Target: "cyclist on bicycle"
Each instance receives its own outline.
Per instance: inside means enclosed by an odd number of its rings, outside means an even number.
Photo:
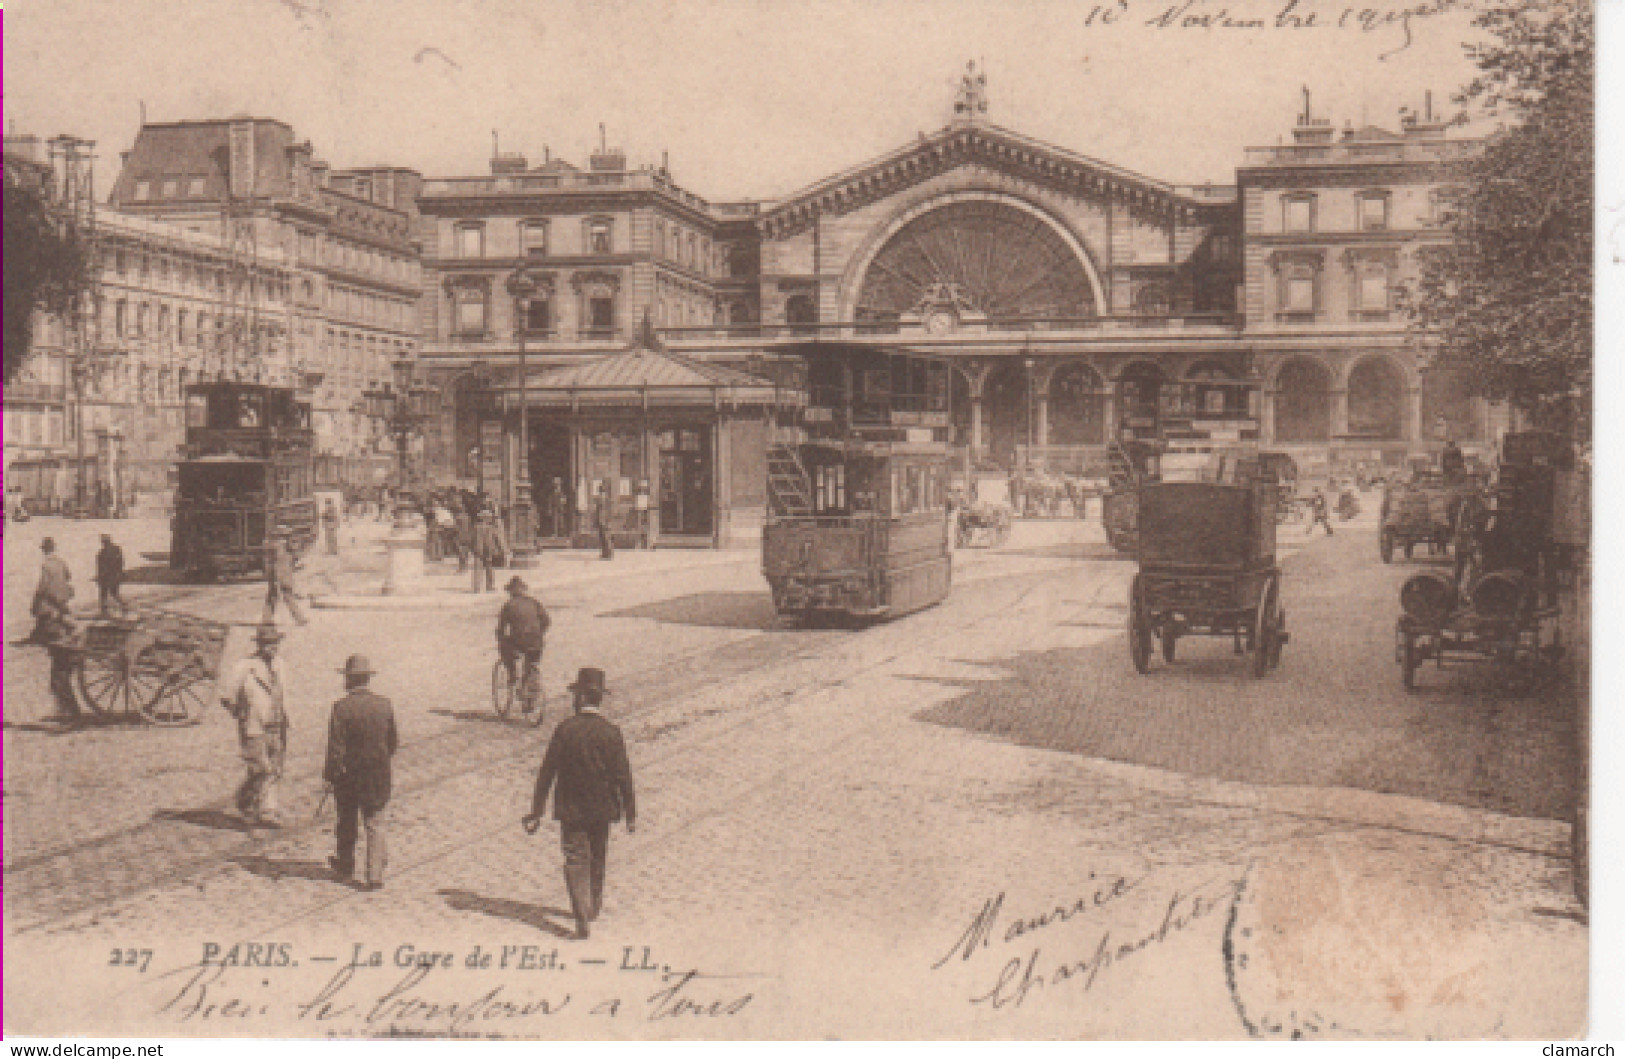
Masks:
[[[510,687],[520,680],[517,664],[522,657],[524,663],[521,696],[523,712],[528,713],[535,708],[540,696],[540,676],[539,667],[550,619],[545,607],[529,593],[528,584],[516,575],[505,585],[510,597],[499,614],[496,633],[501,660],[507,671]]]

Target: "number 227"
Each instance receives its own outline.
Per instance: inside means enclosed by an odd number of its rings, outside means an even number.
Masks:
[[[146,972],[153,955],[153,949],[122,949],[116,948],[111,951],[109,966],[137,968],[140,973]]]

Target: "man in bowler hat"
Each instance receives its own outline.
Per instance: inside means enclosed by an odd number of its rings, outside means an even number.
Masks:
[[[366,832],[365,887],[370,890],[381,889],[388,855],[382,816],[391,794],[392,758],[399,745],[391,701],[372,692],[368,685],[375,671],[364,655],[351,655],[342,671],[347,695],[335,703],[331,714],[323,779],[333,793],[337,815],[337,852],[328,862],[340,880],[350,881],[354,873],[359,822]]]
[[[550,789],[557,783],[553,815],[560,824],[565,878],[575,920],[577,939],[589,937],[589,923],[601,913],[610,825],[624,817],[628,834],[636,831],[636,805],[632,778],[621,730],[598,712],[607,690],[603,670],[583,667],[569,689],[574,693],[574,714],[555,728],[537,778],[531,813],[522,819],[527,833],[534,834],[540,824]]]

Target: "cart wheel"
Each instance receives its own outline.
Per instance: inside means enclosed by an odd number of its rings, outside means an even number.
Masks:
[[[1139,673],[1144,674],[1149,671],[1150,665],[1152,632],[1151,619],[1140,575],[1136,575],[1131,592],[1129,615],[1129,645],[1134,666]]]
[[[508,670],[499,657],[493,664],[491,679],[491,691],[493,708],[499,718],[506,719],[511,712],[516,695],[516,688],[510,679]]]
[[[142,659],[137,657],[137,671],[150,670],[156,687],[152,695],[139,705],[139,712],[143,719],[156,726],[171,727],[198,723],[205,714],[208,702],[206,688],[212,682],[200,666],[189,666],[166,677],[149,666],[143,668]]]
[[[1393,536],[1390,531],[1385,530],[1380,534],[1379,546],[1381,559],[1385,563],[1391,563],[1393,560],[1394,544]]]
[[[157,693],[162,680],[155,674],[144,672],[132,664],[124,653],[86,654],[77,672],[78,686],[82,701],[98,714],[135,713]]]
[[[1273,664],[1272,659],[1278,660],[1280,648],[1280,623],[1278,589],[1278,578],[1272,577],[1266,585],[1257,608],[1252,643],[1254,676],[1261,677],[1267,675]]]
[[[1161,638],[1161,645],[1162,655],[1166,663],[1172,664],[1175,660],[1178,634],[1170,628],[1164,628]]]

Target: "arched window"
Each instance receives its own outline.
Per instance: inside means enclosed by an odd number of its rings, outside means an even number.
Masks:
[[[1327,442],[1331,435],[1330,399],[1331,373],[1322,363],[1300,356],[1286,363],[1277,375],[1274,394],[1275,440],[1279,442]]]
[[[455,287],[452,294],[453,308],[453,330],[455,334],[468,337],[484,335],[488,329],[488,293],[481,287],[470,285]]]
[[[1348,431],[1351,436],[1388,440],[1403,438],[1405,386],[1402,372],[1390,359],[1372,356],[1361,360],[1351,370],[1348,381]]]

